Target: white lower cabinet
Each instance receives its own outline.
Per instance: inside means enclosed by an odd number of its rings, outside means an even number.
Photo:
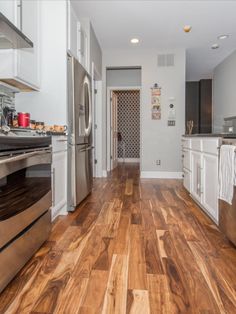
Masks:
[[[188,169],[184,168],[183,171],[183,182],[184,186],[189,193],[191,189],[191,173]]]
[[[192,151],[194,152],[191,152],[191,168],[192,172],[191,185],[191,193],[194,198],[199,202],[201,202],[202,193],[201,180],[201,169],[202,171],[201,153]]]
[[[61,136],[54,136],[52,139],[52,148],[53,152],[52,157],[52,220],[56,218],[59,215],[67,215],[67,137]]]
[[[218,222],[218,156],[211,155],[207,154],[203,154],[202,157],[202,204],[203,206],[215,221]]]
[[[218,165],[219,153],[218,148],[220,145],[221,138],[198,138],[194,138],[184,139],[183,143],[186,143],[185,148],[183,145],[183,158],[184,160],[183,165],[184,179],[183,183],[185,188],[190,192],[190,194],[193,198],[216,223],[218,223]],[[189,162],[186,158],[186,147],[188,147],[187,152],[190,156],[190,165],[189,169],[185,169]],[[189,141],[190,143],[186,142]]]

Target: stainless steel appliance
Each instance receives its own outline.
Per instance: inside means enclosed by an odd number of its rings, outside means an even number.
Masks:
[[[236,187],[234,187],[234,195],[233,200],[231,205],[226,202],[222,200],[219,200],[219,227],[220,229],[235,246],[236,244]],[[236,152],[236,138],[232,139],[223,139],[222,144],[233,145],[235,146],[235,154]]]
[[[51,217],[50,213],[51,199],[51,138],[46,136],[29,136],[25,137],[4,135],[0,132],[0,293],[10,281],[48,237],[51,229]]]
[[[92,129],[92,110],[91,87],[91,79],[89,75],[79,62],[74,58],[68,55],[68,118],[69,148],[69,175],[68,190],[69,210],[73,211],[78,204],[91,192],[92,188],[93,174]]]

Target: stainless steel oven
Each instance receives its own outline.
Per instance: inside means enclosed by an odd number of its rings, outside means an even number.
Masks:
[[[51,223],[50,210],[52,201],[51,198],[51,147],[43,147],[20,149],[0,152],[0,291],[1,291],[49,236]]]

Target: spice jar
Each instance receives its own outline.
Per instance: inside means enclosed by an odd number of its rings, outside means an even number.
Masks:
[[[32,129],[36,129],[36,120],[30,120],[30,128]]]
[[[44,122],[41,122],[37,121],[36,124],[36,130],[42,131],[44,128]]]

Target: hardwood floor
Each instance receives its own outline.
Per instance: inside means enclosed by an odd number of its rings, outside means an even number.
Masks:
[[[98,313],[119,314],[128,313],[133,314],[164,313],[168,314],[181,313],[213,313],[236,313],[236,249],[227,240],[218,229],[190,198],[179,180],[144,179],[140,181],[138,166],[133,164],[124,166],[120,164],[108,179],[96,179],[93,192],[81,205],[75,213],[56,219],[49,239],[9,285],[0,296],[0,313],[50,313],[83,314]]]

